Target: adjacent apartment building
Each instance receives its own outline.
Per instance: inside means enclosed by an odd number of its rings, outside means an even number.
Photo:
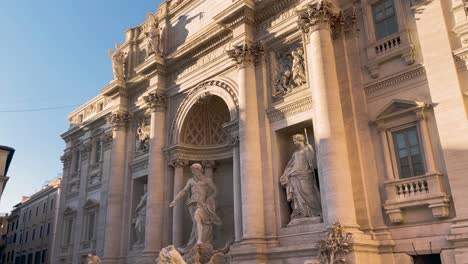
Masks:
[[[327,237],[328,228],[338,221],[353,238],[354,247],[348,252],[336,250],[336,260],[346,258],[348,263],[403,264],[421,263],[466,264],[468,259],[468,14],[466,0],[167,0],[145,17],[140,25],[129,25],[124,42],[111,51],[114,78],[91,99],[69,115],[70,128],[61,136],[65,140],[63,183],[53,263],[75,264],[83,262],[87,253],[96,253],[107,264],[153,263],[161,249],[169,245],[181,247],[195,241],[195,226],[208,230],[199,241],[212,246],[230,245],[222,249],[233,264],[267,264],[303,263],[317,258],[320,251],[324,258],[330,257],[323,239],[343,242],[336,232]],[[193,201],[172,203],[182,189],[196,196],[204,225],[195,224]],[[15,250],[15,255],[35,260],[43,249],[27,247]],[[201,172],[212,180],[209,190],[215,190],[206,201],[206,183],[192,177],[192,171]],[[34,226],[25,227],[20,218],[21,241],[32,240]],[[36,215],[35,205],[20,215]],[[314,212],[303,209],[314,203]]]
[[[1,258],[2,264],[36,264],[55,263],[51,261],[51,254],[53,246],[58,206],[58,201],[60,197],[61,187],[61,177],[48,184],[41,190],[29,197],[23,197],[22,201],[15,206],[8,218],[8,224],[5,245]]]

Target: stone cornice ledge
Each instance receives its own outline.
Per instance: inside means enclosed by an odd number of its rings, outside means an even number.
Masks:
[[[407,81],[409,79],[423,75],[426,73],[425,69],[423,66],[419,65],[419,66],[400,74],[395,75],[391,76],[390,77],[383,80],[366,85],[364,88],[366,95],[368,95],[380,90],[392,87],[395,85],[399,84],[399,83]]]
[[[271,123],[273,123],[281,120],[286,118],[287,117],[312,109],[312,104],[313,100],[311,96],[307,96],[300,99],[279,107],[275,109],[268,109],[267,111],[267,115]]]
[[[157,71],[163,71],[164,59],[161,57],[153,54],[146,60],[138,66],[134,68],[135,71],[138,75],[143,76],[151,75]]]

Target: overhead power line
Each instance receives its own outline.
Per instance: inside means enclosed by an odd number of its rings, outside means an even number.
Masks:
[[[0,113],[12,113],[31,112],[35,112],[53,110],[62,109],[76,107],[80,106],[82,104],[78,104],[76,105],[59,106],[53,107],[38,108],[28,109],[22,109],[4,110],[0,110]]]

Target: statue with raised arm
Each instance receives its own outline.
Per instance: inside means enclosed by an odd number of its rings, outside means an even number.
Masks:
[[[142,244],[144,241],[146,218],[146,212],[147,194],[146,187],[145,185],[144,190],[145,192],[141,198],[140,201],[135,210],[135,215],[136,215],[134,220],[135,226],[134,225],[135,230],[136,238],[135,244]]]
[[[298,48],[298,49],[292,52],[293,61],[292,62],[292,70],[293,80],[296,85],[296,86],[300,86],[306,83],[305,66],[304,59],[303,54],[304,56],[304,52],[302,48]]]
[[[315,166],[315,152],[312,146],[305,140],[305,136],[301,134],[297,134],[293,136],[293,143],[297,147],[286,167],[283,174],[280,179],[281,185],[286,189],[287,199],[291,206],[292,212],[291,217],[291,221],[296,219],[310,217],[320,217],[322,213],[319,189],[317,184],[316,177],[314,170]]]
[[[193,176],[187,183],[181,192],[176,195],[175,199],[171,202],[170,207],[173,207],[180,199],[186,195],[188,195],[186,206],[189,210],[192,221],[192,229],[190,237],[184,248],[178,249],[181,254],[184,254],[196,245],[203,244],[211,244],[213,240],[213,225],[221,225],[221,219],[216,214],[216,205],[215,200],[217,193],[217,189],[211,178],[204,175],[202,165],[198,163],[194,163],[190,168]]]
[[[125,78],[125,65],[127,57],[126,54],[121,49],[120,45],[117,44],[115,52],[114,50],[109,50],[109,54],[112,60],[113,73],[115,81],[116,80],[124,80]]]
[[[161,40],[161,29],[159,28],[159,24],[157,20],[157,17],[151,13],[149,13],[148,16],[148,25],[145,33],[146,37],[146,49],[147,57],[152,54],[156,54],[156,55],[160,56],[162,52],[161,52],[160,48]]]

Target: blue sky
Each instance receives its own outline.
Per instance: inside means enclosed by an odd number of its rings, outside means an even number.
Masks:
[[[68,127],[67,115],[75,108],[71,107],[57,110],[25,112],[4,112],[11,110],[24,110],[51,107],[79,105],[94,97],[112,78],[111,62],[106,50],[114,47],[116,43],[123,42],[126,29],[138,25],[144,21],[147,13],[156,11],[161,1],[151,0],[82,0],[78,1],[66,0],[0,0],[0,145],[12,146],[16,151],[8,174],[10,178],[0,202],[0,212],[9,212],[13,206],[20,201],[20,197],[30,195],[41,188],[46,181],[56,178],[62,171],[60,157],[63,152],[64,144],[60,136]]]

